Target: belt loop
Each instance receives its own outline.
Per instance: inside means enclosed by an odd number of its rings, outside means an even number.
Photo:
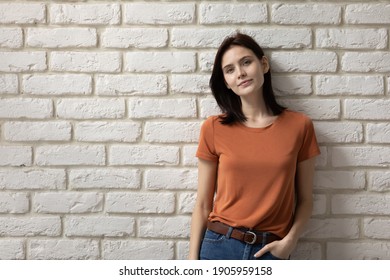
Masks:
[[[228,230],[225,236],[225,237],[229,239],[231,235],[234,228],[230,226],[229,226]]]
[[[270,234],[267,232],[262,232],[263,246],[264,246],[269,243],[271,243],[267,241],[269,241]]]

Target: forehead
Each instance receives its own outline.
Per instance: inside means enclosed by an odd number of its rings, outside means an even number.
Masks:
[[[238,46],[234,45],[225,52],[222,57],[222,67],[224,67],[226,65],[233,64],[237,62],[242,58],[247,56],[251,56],[255,57],[255,55],[252,50],[249,49],[241,46]]]

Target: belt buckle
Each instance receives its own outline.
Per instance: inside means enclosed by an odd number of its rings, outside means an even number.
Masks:
[[[246,231],[245,234],[251,234],[253,236],[253,240],[251,242],[245,241],[245,243],[252,245],[256,242],[257,238],[257,237],[256,233],[255,233],[251,231]]]

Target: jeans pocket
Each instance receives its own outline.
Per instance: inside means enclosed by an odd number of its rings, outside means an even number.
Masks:
[[[282,260],[284,259],[274,256],[271,252],[267,252],[268,256],[269,254],[269,259],[274,260]]]
[[[208,229],[207,229],[204,236],[203,241],[206,242],[217,242],[221,241],[225,239],[225,235],[217,233]]]

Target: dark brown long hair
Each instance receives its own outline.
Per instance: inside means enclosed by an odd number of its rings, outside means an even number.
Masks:
[[[245,34],[239,33],[226,38],[222,43],[217,52],[209,84],[213,95],[218,105],[223,113],[221,124],[232,124],[236,122],[245,122],[247,119],[242,111],[242,106],[240,97],[234,93],[231,89],[228,89],[225,83],[222,67],[222,58],[226,51],[233,46],[241,46],[251,50],[260,61],[264,55],[264,53],[262,49],[253,38]],[[277,103],[272,87],[271,80],[271,75],[270,70],[264,74],[263,95],[266,107],[269,110],[275,115],[282,113],[285,108]]]

